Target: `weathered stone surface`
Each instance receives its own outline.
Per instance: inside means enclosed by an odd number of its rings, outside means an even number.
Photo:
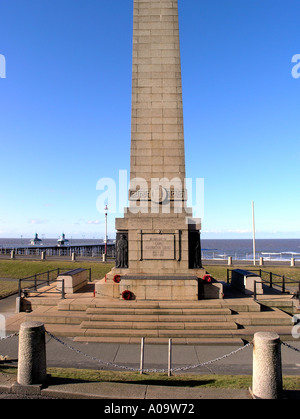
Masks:
[[[36,321],[22,323],[20,327],[19,338],[18,370],[17,381],[18,384],[26,386],[40,384],[44,384],[47,378],[46,365],[45,329],[43,323]]]
[[[160,1],[147,1],[135,0],[134,7],[133,52],[132,93],[132,134],[131,147],[136,157],[144,153],[145,146],[151,150],[146,160],[131,158],[131,177],[139,177],[144,178],[146,173],[150,173],[155,178],[159,172],[160,178],[175,172],[183,181],[185,176],[184,138],[180,55],[179,42],[178,8],[177,1],[164,0]],[[175,159],[170,159],[169,148],[177,150]]]
[[[62,279],[64,282],[64,289],[65,293],[74,293],[80,289],[87,285],[88,281],[87,274],[87,270],[85,269],[73,269],[75,270],[68,271],[59,275],[57,279],[57,290],[60,291],[62,290]]]
[[[278,399],[282,397],[282,374],[281,351],[281,346],[279,334],[272,332],[258,332],[254,334],[253,361],[253,383],[252,392],[254,398],[267,399]]]

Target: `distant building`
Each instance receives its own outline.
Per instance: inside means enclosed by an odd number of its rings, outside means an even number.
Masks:
[[[63,233],[61,237],[61,239],[60,237],[57,241],[58,243],[58,247],[59,246],[69,245],[69,240],[65,238],[65,234]]]
[[[37,237],[39,236],[38,235],[36,232],[34,239],[31,239],[30,244],[33,245],[43,245],[43,243],[41,239]]]

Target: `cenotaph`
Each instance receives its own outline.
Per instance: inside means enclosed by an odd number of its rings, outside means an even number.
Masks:
[[[131,153],[129,200],[129,207],[125,209],[124,218],[116,218],[116,267],[103,279],[95,285],[97,297],[145,300],[198,300],[203,292],[203,277],[206,273],[201,264],[200,221],[192,219],[192,210],[186,207],[187,197],[185,182],[185,156],[179,30],[177,0],[134,0],[133,45]],[[217,287],[215,293],[218,299],[221,294],[221,288]]]

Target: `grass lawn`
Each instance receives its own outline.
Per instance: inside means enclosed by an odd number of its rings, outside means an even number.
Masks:
[[[51,375],[52,379],[57,383],[71,382],[108,382],[149,385],[200,388],[216,388],[239,389],[248,389],[252,384],[252,376],[248,375],[208,375],[182,374],[174,375],[171,377],[164,373],[146,373],[140,376],[139,372],[123,372],[82,369],[62,368],[48,368],[47,373]],[[285,390],[300,390],[300,376],[283,376],[283,386]],[[0,373],[17,375],[17,367],[0,366]]]
[[[233,388],[231,389],[248,389],[252,384],[252,375],[215,375],[177,374],[170,377],[165,373],[146,373],[141,375],[139,372],[121,372],[109,371],[87,370],[83,370],[56,368],[49,368],[49,373],[53,377],[58,378],[88,381],[117,382],[124,383],[145,384],[173,386],[192,387]],[[300,390],[300,377],[296,376],[284,376],[283,381],[284,389],[289,390]]]
[[[18,291],[18,283],[14,281],[15,282],[4,281],[0,280],[0,299],[14,294]]]
[[[58,261],[13,260],[0,260],[0,278],[11,278],[18,279],[41,273],[59,268],[63,270],[69,270],[77,268],[91,268],[92,277],[92,281],[98,280],[103,278],[105,274],[111,270],[114,264],[110,263],[88,262],[82,262],[78,261],[74,262]],[[0,298],[10,295],[18,290],[18,281],[10,281],[0,280]]]

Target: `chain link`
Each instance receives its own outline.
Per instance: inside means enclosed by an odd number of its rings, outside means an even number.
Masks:
[[[69,349],[88,358],[92,360],[111,367],[118,368],[130,371],[139,372],[141,369],[136,368],[119,365],[111,362],[105,361],[99,359],[89,355],[73,347],[52,334],[46,330],[46,332],[49,336]],[[209,365],[215,362],[222,360],[239,352],[245,349],[251,345],[251,343],[249,343],[244,346],[235,350],[230,353],[217,358],[213,360],[202,363],[172,369],[172,372],[186,371],[187,370]],[[148,373],[164,373],[170,371],[167,369],[143,369],[143,372]]]
[[[222,360],[236,354],[237,353],[244,350],[245,349],[251,345],[250,341],[249,343],[244,346],[225,355],[219,357],[215,359],[198,364],[186,366],[187,367],[183,367],[172,369],[172,372],[182,371],[186,371],[187,370],[210,365],[214,363]]]
[[[281,344],[289,348],[290,349],[291,349],[297,352],[300,352],[300,349],[296,348],[291,345],[286,343],[286,342],[281,341]]]
[[[115,368],[120,368],[132,371],[136,371],[136,369],[134,368],[124,366],[120,366],[116,364],[112,363],[108,361],[104,361],[87,354],[75,348],[63,341],[46,330],[46,333],[52,338],[61,344],[65,346],[69,349],[90,359],[97,362],[104,364],[108,366],[117,367]]]
[[[15,332],[15,333],[9,335],[5,337],[0,337],[0,341],[3,341],[12,337],[20,335],[19,334],[19,332]]]

